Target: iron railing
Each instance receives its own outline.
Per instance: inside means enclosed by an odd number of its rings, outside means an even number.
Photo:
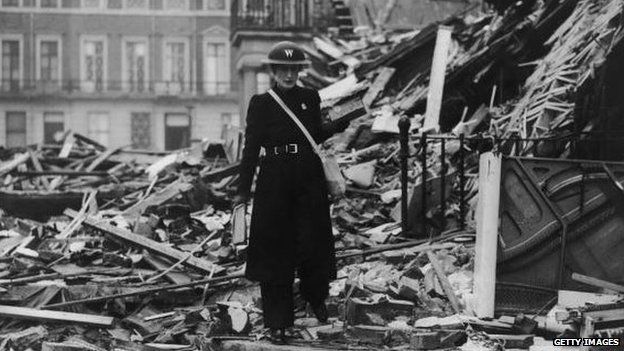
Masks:
[[[183,82],[156,80],[132,81],[106,80],[91,81],[70,79],[58,80],[16,80],[2,79],[0,83],[0,95],[39,95],[43,96],[50,95],[93,94],[120,94],[137,95],[143,97],[148,96],[178,96],[182,97],[213,96],[221,96],[230,94],[238,89],[235,82],[227,81],[197,82]]]
[[[260,30],[283,31],[304,31],[311,30],[313,26],[311,11],[312,9],[312,0],[232,0],[231,13],[231,31],[234,33],[239,30]]]

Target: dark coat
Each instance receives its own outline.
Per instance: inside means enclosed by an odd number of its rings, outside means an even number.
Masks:
[[[246,120],[245,142],[240,169],[239,194],[248,198],[256,166],[260,165],[255,191],[251,222],[246,275],[249,279],[263,282],[280,283],[292,282],[296,268],[302,264],[330,280],[336,277],[334,243],[329,209],[330,203],[321,162],[298,127],[267,92],[251,97]],[[321,123],[320,99],[316,90],[298,87],[288,90],[273,88],[299,119],[318,143],[324,140],[337,130],[347,127]],[[258,158],[260,147],[269,150],[273,147],[292,143],[298,144],[299,153]]]

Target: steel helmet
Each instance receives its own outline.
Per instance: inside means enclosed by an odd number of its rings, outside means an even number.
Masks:
[[[310,64],[310,61],[306,59],[305,53],[296,43],[288,41],[283,41],[274,45],[271,49],[268,55],[267,59],[263,60],[263,63],[268,64],[291,65],[305,65]]]

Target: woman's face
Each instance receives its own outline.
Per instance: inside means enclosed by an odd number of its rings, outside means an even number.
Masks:
[[[298,79],[298,75],[302,68],[298,65],[272,65],[271,68],[271,75],[273,79],[276,83],[279,88],[286,89],[290,89],[294,87]]]

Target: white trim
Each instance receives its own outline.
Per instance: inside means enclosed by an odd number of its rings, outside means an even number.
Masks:
[[[35,53],[36,69],[35,79],[40,82],[41,78],[41,41],[57,41],[58,65],[58,84],[60,87],[63,78],[62,61],[63,63],[62,35],[36,35],[36,42]]]
[[[226,93],[231,91],[231,53],[230,42],[228,37],[218,36],[208,36],[204,35],[202,42],[202,48],[201,52],[202,54],[203,74],[203,78],[204,94],[208,94],[206,87],[208,82],[207,57],[207,44],[225,44],[225,61],[227,66],[228,67],[224,68],[226,74],[224,80],[228,85],[228,89]],[[223,95],[218,93],[214,95]]]
[[[185,81],[184,92],[190,92],[192,85],[191,78],[190,39],[187,37],[174,36],[170,37],[164,37],[162,43],[162,47],[161,54],[162,52],[161,63],[162,68],[161,73],[161,81],[165,86],[164,88],[160,87],[156,88],[157,93],[164,90],[167,94],[173,92],[166,86],[169,86],[168,68],[166,64],[167,62],[166,58],[167,54],[167,44],[172,43],[183,43],[185,46],[184,52],[185,68]]]
[[[85,50],[85,41],[103,41],[103,89],[104,91],[108,90],[108,39],[106,35],[80,35],[79,40],[79,44],[80,78],[80,89],[81,91],[85,90],[85,80],[86,76],[85,57],[84,58]]]
[[[23,85],[24,75],[24,36],[21,34],[0,34],[0,86],[2,85],[4,77],[2,77],[2,69],[3,65],[2,60],[3,60],[2,49],[2,42],[6,40],[12,41],[17,40],[19,44],[19,51],[18,55],[19,65],[19,78],[18,85],[20,89]]]
[[[146,9],[128,9],[126,6],[126,0],[122,0],[122,9],[109,9],[107,5],[107,0],[101,0],[100,8],[64,8],[60,6],[62,0],[58,0],[58,7],[54,8],[40,8],[40,0],[36,0],[35,7],[24,7],[22,1],[20,0],[18,7],[4,7],[0,0],[0,13],[4,12],[11,13],[37,13],[46,14],[50,13],[59,14],[73,14],[96,15],[112,15],[117,16],[121,15],[142,16],[183,17],[196,17],[207,16],[230,17],[230,0],[225,0],[226,5],[224,10],[207,10],[207,0],[204,0],[203,9],[197,10],[190,10],[190,5],[188,10],[183,10],[167,11],[163,3],[163,9],[150,9],[148,0]]]
[[[149,91],[150,75],[150,64],[149,66],[150,57],[149,38],[144,36],[123,36],[121,42],[121,66],[122,72],[121,76],[122,90],[127,92],[129,88],[128,85],[128,79],[126,49],[126,44],[129,42],[140,42],[144,44],[146,49],[145,55],[144,80],[144,91],[145,93]]]

